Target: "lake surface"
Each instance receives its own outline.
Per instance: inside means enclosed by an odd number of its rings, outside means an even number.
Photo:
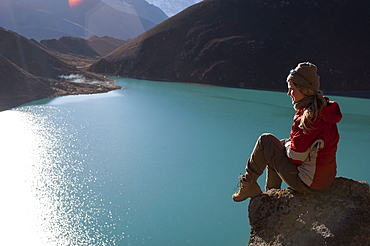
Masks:
[[[95,245],[206,246],[247,245],[249,237],[248,201],[234,204],[230,196],[237,190],[238,174],[244,171],[245,164],[259,135],[265,132],[271,132],[279,138],[288,138],[294,112],[289,97],[284,93],[126,79],[118,79],[118,84],[126,88],[104,94],[72,96],[43,100],[11,110],[0,112],[0,157],[1,169],[0,178],[2,198],[0,208],[1,224],[1,245]],[[338,154],[338,175],[369,182],[370,148],[370,99],[330,97],[340,103],[345,118],[339,125],[341,137]],[[258,181],[264,187],[264,175]]]

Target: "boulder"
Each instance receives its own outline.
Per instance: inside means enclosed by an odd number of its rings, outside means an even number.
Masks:
[[[251,200],[249,206],[249,217],[251,228],[249,246],[262,245],[298,245],[302,246],[323,245],[357,245],[359,246],[370,245],[370,189],[368,183],[340,177],[337,177],[334,181],[331,187],[324,191],[317,192],[307,195],[300,194],[290,189],[272,189]]]

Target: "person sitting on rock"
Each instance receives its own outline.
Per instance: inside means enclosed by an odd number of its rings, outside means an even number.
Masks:
[[[253,151],[247,162],[245,174],[240,176],[239,190],[232,195],[232,199],[237,202],[243,201],[249,198],[254,198],[262,193],[260,186],[257,183],[257,179],[267,168],[265,189],[279,189],[283,180],[290,188],[300,193],[305,194],[326,189],[330,187],[336,175],[336,154],[339,137],[338,129],[336,124],[342,119],[340,108],[337,102],[330,101],[328,97],[324,97],[320,87],[320,78],[317,74],[317,67],[313,64],[309,62],[298,63],[296,68],[291,70],[287,78],[288,91],[287,95],[292,98],[292,103],[296,112],[289,139],[278,140],[273,134],[262,134],[257,141]]]

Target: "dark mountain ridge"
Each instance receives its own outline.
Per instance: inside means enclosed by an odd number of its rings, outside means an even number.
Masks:
[[[128,41],[106,36],[100,37],[94,35],[86,39],[79,38],[73,37],[69,37],[65,36],[58,39],[53,39],[41,40],[40,43],[46,48],[53,51],[66,54],[71,54],[84,56],[91,57],[101,57],[107,55],[114,50],[122,45]]]
[[[45,49],[44,49],[34,41],[25,38],[17,33],[0,28],[0,53],[10,61],[18,66],[25,71],[36,76],[47,78],[52,78],[57,79],[59,75],[63,74],[64,72],[71,73],[75,72],[76,68],[63,62],[52,55]]]
[[[16,97],[20,98],[24,98],[30,95],[30,99],[39,97],[42,95],[47,97],[51,95],[57,91],[47,84],[47,79],[41,79],[25,71],[21,68],[2,55],[0,53],[0,67],[2,72],[0,74],[0,98],[2,105],[0,105],[0,108],[3,108],[7,101],[11,104],[12,98]]]
[[[34,40],[29,40],[22,36],[10,31],[0,28],[0,111],[15,106],[38,99],[64,95],[105,92],[111,90],[120,88],[108,81],[102,76],[80,69],[75,66],[61,60],[41,44]],[[86,79],[87,83],[73,83],[62,77],[72,74],[80,74]],[[100,83],[89,84],[88,81],[99,81]]]
[[[343,0],[314,1],[306,0],[288,2],[273,0],[232,0],[228,1],[216,0],[205,0],[187,9],[128,42],[90,67],[91,71],[113,75],[155,80],[197,83],[233,87],[274,90],[285,90],[287,73],[299,62],[308,60],[318,65],[323,89],[329,92],[370,91],[370,85],[367,81],[369,73],[370,55],[368,44],[370,40],[368,29],[370,22],[368,15],[370,3],[364,0],[349,1]]]
[[[87,40],[89,44],[90,48],[91,47],[102,56],[106,56],[114,50],[126,43],[128,41],[124,40],[106,36],[102,37],[99,37],[95,35],[91,35]]]
[[[62,53],[71,53],[71,54],[87,56],[92,57],[100,56],[100,54],[90,46],[88,40],[72,37],[63,37],[57,40],[55,39],[47,40],[41,40],[40,43],[49,49],[55,51]]]

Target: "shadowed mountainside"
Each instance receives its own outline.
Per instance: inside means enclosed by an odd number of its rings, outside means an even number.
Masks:
[[[33,75],[41,77],[57,79],[59,75],[66,73],[70,74],[76,71],[76,68],[63,62],[52,55],[46,50],[41,47],[40,44],[33,40],[29,40],[18,34],[11,31],[3,30],[5,29],[0,28],[0,53],[10,61],[18,66],[25,71]]]
[[[0,78],[0,110],[12,105],[14,101],[17,102],[27,101],[27,98],[31,100],[39,98],[42,96],[47,97],[52,95],[57,92],[57,89],[50,86],[48,83],[47,79],[42,79],[27,72],[22,69],[16,65],[4,56],[0,54],[0,71],[1,69]]]
[[[0,110],[2,110],[19,105],[26,102],[32,101],[37,99],[64,95],[105,92],[111,90],[121,88],[110,83],[102,76],[79,69],[75,66],[62,61],[52,54],[39,43],[33,40],[29,40],[11,31],[0,29]],[[87,81],[101,81],[95,84],[86,83],[73,83],[61,77],[63,75],[68,76],[72,74],[79,74],[84,77]]]
[[[84,39],[72,37],[63,37],[57,40],[56,39],[42,40],[40,41],[40,45],[47,50],[53,55],[64,62],[68,64],[76,66],[78,68],[86,69],[92,64],[97,61],[103,56],[108,54],[126,42],[125,40],[118,39],[111,37],[106,36],[104,37],[98,37],[94,35],[87,39],[88,40]]]
[[[93,35],[94,36],[90,36],[87,40],[89,44],[89,46],[93,48],[96,52],[98,52],[100,56],[105,56],[122,45],[127,42],[127,41],[120,39],[115,38],[106,36],[102,37],[100,37]]]
[[[285,80],[289,71],[302,61],[310,61],[318,65],[322,88],[325,92],[370,91],[370,85],[368,81],[370,58],[368,46],[370,40],[368,11],[370,3],[365,0],[356,0],[352,1],[342,0],[315,1],[305,0],[298,1],[244,0],[205,0],[187,9],[128,42],[90,67],[90,71],[113,75],[144,79],[208,84],[222,86],[274,90],[286,90]]]
[[[50,50],[51,50],[62,53],[69,53],[77,55],[79,55],[91,57],[95,57],[100,56],[98,52],[96,51],[91,47],[90,46],[88,41],[84,39],[71,37],[63,37],[57,40],[55,39],[45,40],[41,40],[40,43]]]
[[[86,39],[71,37],[62,37],[58,40],[54,39],[41,40],[40,43],[45,47],[50,50],[61,53],[79,55],[91,57],[104,56],[108,55],[111,52],[122,45],[128,41],[124,40],[106,36],[100,37],[94,35]]]

